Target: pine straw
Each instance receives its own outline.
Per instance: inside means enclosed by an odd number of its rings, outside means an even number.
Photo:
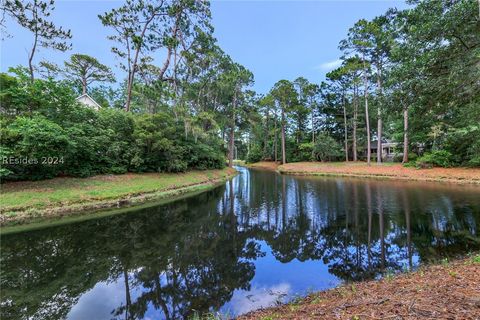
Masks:
[[[310,162],[300,162],[296,163],[288,163],[278,167],[278,171],[285,174],[308,175],[322,175],[345,176],[364,177],[387,178],[401,180],[432,181],[438,181],[465,184],[480,184],[480,168],[443,168],[421,169],[406,167],[397,163],[391,163],[377,164],[373,163],[369,166],[363,162],[334,162],[330,163]]]
[[[253,163],[251,164],[247,164],[247,167],[257,169],[273,170],[273,171],[277,170],[278,167],[280,163],[279,162],[269,161],[262,161],[260,162]]]
[[[418,271],[399,275],[392,278],[388,277],[379,281],[372,281],[352,284],[310,295],[298,303],[292,303],[268,309],[253,312],[238,318],[243,320],[260,319],[264,320],[283,319],[411,319],[480,319],[480,264],[478,255],[475,261],[471,258],[467,258],[444,265],[435,265],[422,268]]]

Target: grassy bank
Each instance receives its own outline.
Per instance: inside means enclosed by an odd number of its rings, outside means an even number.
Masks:
[[[344,176],[386,178],[401,180],[432,181],[439,181],[466,184],[480,184],[480,168],[443,168],[421,169],[406,167],[398,163],[385,163],[379,164],[373,163],[369,166],[363,162],[334,162],[330,163],[312,162],[299,162],[297,163],[288,163],[284,165],[278,165],[277,170],[281,173],[285,174],[304,175],[321,175]]]
[[[392,276],[387,276],[381,280],[346,285],[323,292],[312,294],[305,298],[280,306],[257,311],[247,314],[238,318],[242,320],[259,319],[263,320],[286,319],[480,319],[480,255],[478,254],[452,262],[444,261],[440,264],[423,267],[419,271]]]
[[[6,183],[1,186],[0,219],[0,225],[25,222],[42,217],[53,217],[76,214],[82,212],[103,209],[129,206],[195,191],[206,189],[231,177],[237,172],[233,169],[226,168],[219,170],[193,171],[177,174],[157,173],[141,174],[105,175],[86,178],[57,178],[48,180],[29,182],[18,182]]]

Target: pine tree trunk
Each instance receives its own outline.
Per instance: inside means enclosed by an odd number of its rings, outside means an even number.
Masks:
[[[378,137],[377,142],[377,163],[381,163],[382,161],[383,150],[382,143],[382,126],[381,111],[379,107],[377,111],[378,111],[377,130]]]
[[[233,97],[232,108],[232,115],[230,132],[229,151],[229,167],[233,167],[234,144],[234,139],[235,119],[236,99],[237,95],[236,94],[236,89]]]
[[[380,104],[379,105],[377,111],[377,117],[378,115],[377,124],[377,137],[378,135],[377,142],[377,163],[381,163],[382,161],[382,156],[383,152],[382,145],[382,136],[383,132],[382,121],[382,112]],[[382,97],[383,91],[382,93],[381,68],[379,65],[377,68],[378,69],[377,76],[377,84],[379,92],[379,97]]]
[[[264,141],[264,147],[263,154],[263,158],[267,157],[268,143],[269,130],[268,126],[269,122],[269,113],[267,108],[266,112],[265,123]]]
[[[365,60],[363,60],[364,68],[364,90],[365,110],[366,125],[367,135],[367,165],[370,165],[371,161],[371,147],[370,126],[369,120],[368,103],[368,81]],[[378,154],[378,149],[377,152]]]
[[[87,93],[87,89],[86,91],[87,87],[86,80],[87,80],[84,76],[82,79],[82,94],[86,94]]]
[[[281,139],[282,157],[282,164],[285,164],[286,162],[286,157],[285,138],[285,113],[283,108],[282,107],[281,120]]]
[[[35,32],[34,43],[34,44],[31,51],[29,55],[29,61],[28,59],[29,65],[29,69],[31,81],[32,83],[34,80],[34,75],[33,60],[36,50],[38,39],[38,32]],[[36,14],[36,11],[35,12]]]
[[[125,107],[125,111],[128,112],[130,111],[131,97],[133,84],[134,76],[134,70],[133,69],[131,72],[130,73],[128,80],[127,90],[127,94]],[[135,64],[133,68],[134,69],[136,68]]]
[[[348,162],[348,130],[347,123],[346,108],[345,95],[345,91],[343,94],[343,106],[344,124],[344,138],[345,156],[345,161]]]
[[[274,160],[276,164],[278,160],[278,152],[277,147],[278,141],[277,124],[277,115],[275,111],[275,123],[274,132],[275,130],[274,137]]]
[[[404,124],[404,133],[403,152],[403,158],[402,163],[407,163],[408,161],[408,154],[409,150],[408,145],[409,144],[408,137],[408,108],[406,105],[403,110]]]
[[[353,127],[353,144],[352,149],[353,147],[353,161],[357,161],[358,160],[357,153],[357,129],[358,109],[358,99],[357,88],[355,84],[354,91],[354,108]]]
[[[314,114],[312,111],[311,118],[312,134],[312,143],[315,143],[315,135],[314,120]]]

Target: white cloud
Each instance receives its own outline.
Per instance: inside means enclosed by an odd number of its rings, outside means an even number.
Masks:
[[[285,302],[285,298],[289,295],[291,288],[290,284],[286,283],[281,283],[268,287],[253,287],[248,291],[240,290],[235,292],[230,302],[224,307],[235,315],[243,314],[253,310],[273,306],[278,302]]]
[[[340,66],[342,62],[342,60],[341,59],[337,59],[332,61],[326,62],[321,64],[314,68],[316,69],[324,71],[329,71],[334,69]]]

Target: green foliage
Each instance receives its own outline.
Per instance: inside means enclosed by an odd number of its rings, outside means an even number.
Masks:
[[[416,166],[419,168],[430,168],[434,166],[443,167],[452,167],[452,159],[453,157],[451,153],[445,150],[436,150],[425,154],[421,157],[416,160]]]
[[[10,156],[15,158],[3,164],[4,168],[11,173],[5,177],[16,179],[30,179],[34,180],[53,177],[59,174],[64,167],[64,164],[71,155],[73,145],[66,131],[60,126],[42,116],[35,116],[30,118],[24,117],[18,117],[6,127],[2,127],[1,136],[2,146],[6,146],[7,150],[10,150]]]
[[[96,58],[83,54],[73,54],[68,61],[65,62],[65,72],[70,79],[82,88],[82,92],[87,93],[87,86],[94,82],[114,82],[114,76],[110,68],[100,63]]]
[[[30,78],[33,82],[34,76],[34,68],[32,62],[35,54],[39,47],[55,49],[61,51],[65,51],[71,48],[71,44],[67,42],[72,36],[70,30],[65,30],[64,28],[56,26],[49,18],[55,7],[55,0],[42,1],[38,0],[34,1],[20,0],[4,0],[1,7],[3,16],[6,12],[16,23],[34,34],[34,41],[31,49],[29,53],[29,68]]]
[[[185,148],[188,155],[187,158],[187,164],[189,168],[193,168],[202,170],[209,169],[217,169],[225,167],[225,157],[221,143],[218,139],[213,139],[208,143],[195,143],[195,141],[190,140],[185,142]]]
[[[134,115],[117,109],[105,108],[97,111],[79,104],[75,100],[73,91],[66,83],[53,81],[53,79],[28,81],[28,75],[21,69],[17,69],[17,78],[1,74],[0,79],[5,85],[0,92],[5,102],[4,107],[7,112],[1,118],[0,139],[2,147],[0,151],[2,159],[12,157],[6,164],[2,165],[1,178],[5,180],[34,180],[54,177],[60,175],[86,177],[97,174],[109,173],[118,174],[130,171],[141,172],[181,172],[191,169],[205,169],[222,168],[225,164],[224,152],[220,139],[207,135],[196,136],[183,134],[183,127],[170,112]],[[56,163],[48,163],[50,158]],[[26,164],[29,160],[35,162]]]
[[[303,143],[298,146],[298,155],[299,161],[310,161],[314,160],[314,154],[313,152],[316,146],[317,145],[312,142],[307,142],[309,143]]]
[[[342,148],[340,144],[334,139],[326,134],[322,133],[317,138],[313,152],[316,160],[322,161],[332,161],[342,157]]]
[[[478,264],[480,264],[480,254],[479,254],[475,255],[475,256],[471,258],[473,263]]]
[[[261,148],[260,145],[254,144],[250,149],[247,155],[246,163],[253,163],[261,161],[263,158],[263,153]]]

